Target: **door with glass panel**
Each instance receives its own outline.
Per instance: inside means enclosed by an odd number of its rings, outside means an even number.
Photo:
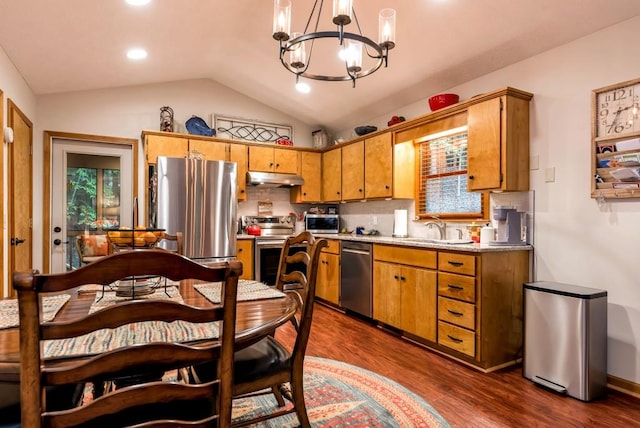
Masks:
[[[109,252],[106,236],[108,230],[133,226],[133,176],[133,151],[131,146],[84,141],[65,140],[53,138],[52,145],[51,225],[50,235],[51,259],[51,272],[61,272],[76,269],[86,263],[90,258],[105,255]]]

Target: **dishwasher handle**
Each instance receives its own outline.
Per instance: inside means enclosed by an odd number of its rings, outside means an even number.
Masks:
[[[363,250],[359,250],[348,248],[344,248],[343,246],[342,251],[344,253],[348,253],[364,255],[370,255],[370,251]]]

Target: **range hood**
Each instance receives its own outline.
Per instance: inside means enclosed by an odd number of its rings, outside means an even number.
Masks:
[[[246,175],[246,183],[253,186],[270,187],[289,187],[303,185],[304,181],[303,177],[293,174],[248,171]]]

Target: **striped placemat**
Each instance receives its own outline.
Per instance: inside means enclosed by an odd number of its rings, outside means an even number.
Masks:
[[[241,279],[238,284],[237,301],[246,301],[266,299],[280,298],[286,295],[280,291],[261,282]],[[214,303],[221,303],[221,282],[216,282],[214,283],[206,283],[194,285],[194,288],[210,301]]]
[[[15,327],[19,325],[19,320],[18,303],[17,299],[9,299],[5,300],[0,300],[0,329]],[[45,322],[50,322],[69,299],[71,295],[65,294],[59,294],[61,295],[44,296],[42,299],[42,320]]]
[[[44,352],[45,358],[51,358],[92,355],[131,345],[155,342],[186,342],[213,338],[217,338],[219,333],[217,322],[195,324],[182,321],[168,322],[150,321],[126,325],[113,329],[102,329],[92,333],[74,338],[46,341],[44,343]],[[88,313],[91,313],[117,303],[131,300],[131,298],[116,296],[114,291],[98,293]],[[158,287],[153,294],[138,297],[140,299],[154,299],[169,300],[184,303],[177,287],[167,287],[166,290]]]
[[[219,332],[217,322],[195,324],[182,321],[177,321],[169,323],[157,321],[150,321],[121,326],[115,329],[102,329],[85,335],[67,339],[44,341],[44,358],[53,358],[79,356],[93,355],[105,352],[125,346],[155,342],[186,342],[214,338],[218,338]]]

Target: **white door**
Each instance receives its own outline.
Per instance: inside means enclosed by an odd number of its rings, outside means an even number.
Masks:
[[[133,155],[132,146],[55,138],[52,140],[51,221],[50,239],[51,245],[51,272],[56,273],[74,269],[80,266],[75,248],[75,239],[80,233],[105,234],[107,229],[121,227],[133,227]]]

